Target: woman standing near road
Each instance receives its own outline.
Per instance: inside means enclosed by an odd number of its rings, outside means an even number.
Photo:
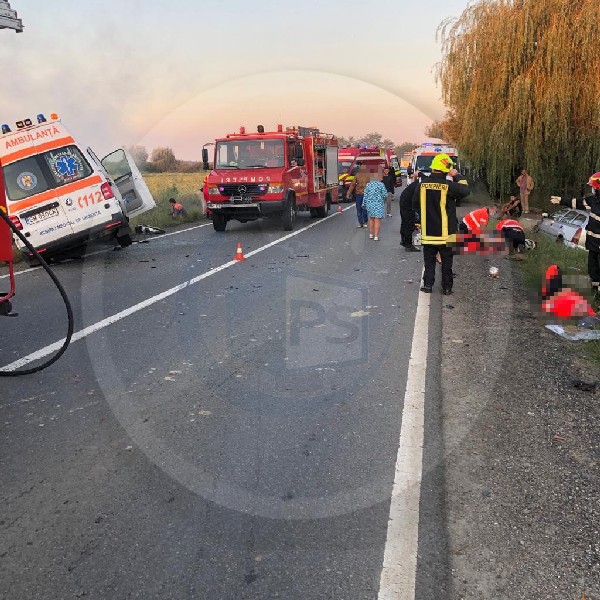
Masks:
[[[381,180],[381,174],[372,175],[370,182],[366,185],[364,194],[363,203],[368,215],[369,221],[369,238],[375,241],[379,241],[380,223],[385,214],[385,202],[389,193]]]

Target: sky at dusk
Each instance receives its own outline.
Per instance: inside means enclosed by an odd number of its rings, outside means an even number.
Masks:
[[[9,0],[24,24],[23,34],[0,29],[0,42],[4,59],[2,93],[0,99],[0,122],[8,123],[43,112],[56,112],[79,140],[103,155],[118,146],[172,147],[179,159],[199,160],[202,144],[244,126],[250,131],[259,123],[270,129],[278,125],[309,125],[346,137],[376,131],[397,142],[422,140],[424,127],[445,113],[433,68],[441,57],[440,43],[436,42],[436,30],[443,19],[461,16],[468,0],[380,0],[374,4],[352,0],[305,0],[293,4],[272,0],[64,0],[57,4],[42,0]]]

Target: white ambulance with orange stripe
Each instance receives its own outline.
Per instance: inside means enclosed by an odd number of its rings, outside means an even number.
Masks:
[[[16,122],[14,128],[7,124],[1,125],[0,144],[0,161],[5,181],[8,212],[12,220],[38,252],[49,255],[86,247],[87,242],[103,238],[117,242],[123,247],[132,243],[129,218],[154,208],[155,202],[132,158],[124,149],[118,149],[100,161],[90,148],[85,149],[77,143],[55,113],[47,119],[43,114],[38,114],[35,125],[30,118]],[[20,241],[16,240],[17,246],[26,255],[30,254]]]

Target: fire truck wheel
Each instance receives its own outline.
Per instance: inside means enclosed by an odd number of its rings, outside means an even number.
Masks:
[[[311,217],[317,217],[319,216],[317,208],[310,208],[310,213]]]
[[[217,214],[213,213],[212,218],[214,230],[218,232],[225,232],[227,224],[227,220],[225,216],[221,214]]]
[[[288,196],[282,215],[282,220],[284,231],[289,231],[293,230],[296,216],[296,208],[295,201],[293,196]]]
[[[328,196],[327,194],[326,199],[324,206],[320,207],[317,208],[317,215],[319,218],[323,218],[327,216],[329,212],[331,203],[331,199],[329,195]]]

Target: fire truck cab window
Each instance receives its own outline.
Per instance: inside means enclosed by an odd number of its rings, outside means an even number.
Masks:
[[[241,141],[224,141],[217,144],[216,154],[217,158],[216,169],[224,169],[272,168],[284,166],[284,140],[243,140]]]

